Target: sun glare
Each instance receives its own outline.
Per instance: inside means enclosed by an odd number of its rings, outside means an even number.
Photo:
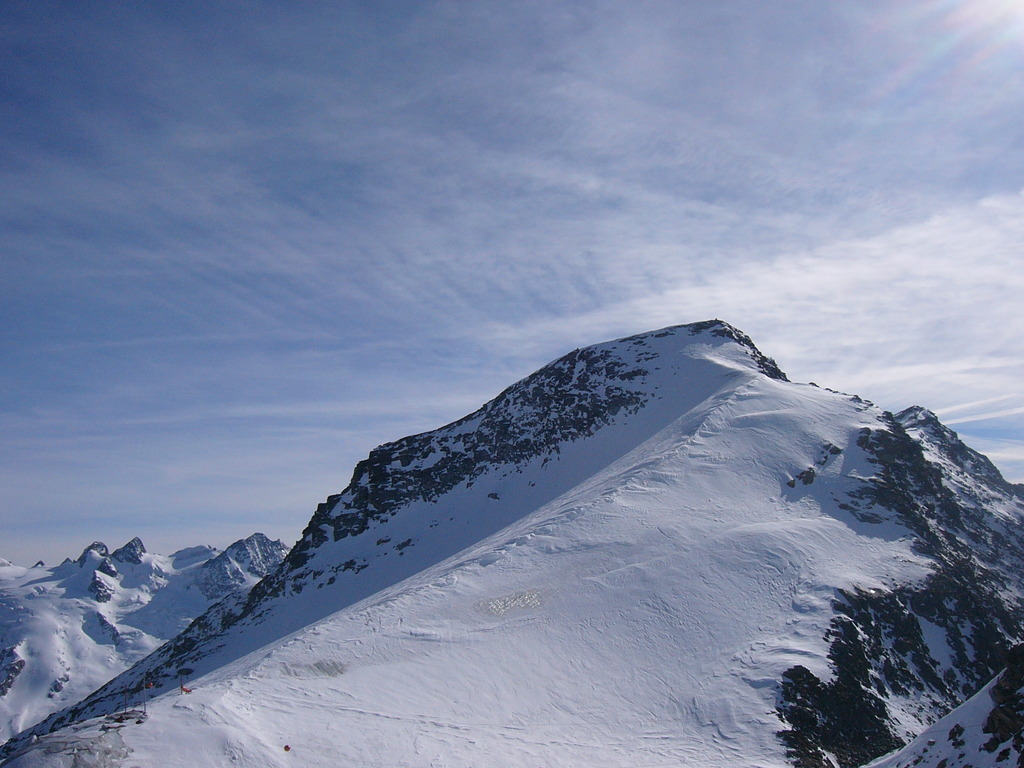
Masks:
[[[1024,0],[933,0],[924,3],[899,5],[899,9],[879,22],[888,29],[879,31],[901,35],[906,45],[902,60],[877,93],[881,97],[902,94],[916,99],[933,90],[950,95],[974,94],[981,82],[996,83],[1005,77],[1018,77],[1024,70]]]
[[[953,3],[947,0],[940,5],[947,7],[944,22],[949,31],[962,46],[971,50],[983,60],[998,54],[1011,45],[1019,51],[1024,44],[1024,2],[1020,0],[959,0]]]

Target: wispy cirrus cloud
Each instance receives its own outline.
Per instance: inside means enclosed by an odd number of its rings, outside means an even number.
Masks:
[[[894,409],[915,402],[950,413],[973,434],[1020,440],[1020,322],[1013,309],[1021,287],[1020,115],[1024,86],[1017,49],[998,45],[998,2],[974,2],[970,19],[949,10],[966,4],[889,2],[844,6],[802,0],[778,7],[742,0],[725,5],[672,3],[348,3],[287,10],[262,2],[155,5],[129,9],[41,2],[2,9],[7,91],[0,92],[1,258],[0,414],[10,446],[34,444],[30,452],[6,451],[4,520],[57,508],[62,486],[76,487],[83,510],[118,509],[127,516],[157,487],[177,514],[198,519],[212,497],[223,515],[244,518],[244,497],[280,467],[279,498],[299,527],[318,498],[345,482],[351,463],[373,444],[458,417],[538,365],[575,346],[659,326],[719,316],[745,329],[796,378],[854,391]],[[155,480],[160,463],[184,467],[174,485]],[[195,482],[205,464],[226,467],[216,482]],[[51,455],[33,433],[54,437]],[[298,468],[332,466],[315,477]]]

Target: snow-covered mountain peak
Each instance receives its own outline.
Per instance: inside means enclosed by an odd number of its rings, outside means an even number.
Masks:
[[[75,562],[69,559],[52,569],[38,564],[30,569],[0,562],[0,741],[65,705],[71,704],[159,646],[217,600],[247,589],[279,563],[287,550],[281,542],[256,534],[230,545],[224,554],[209,546],[194,547],[166,556],[148,552],[138,537],[111,553],[102,541],[90,544]],[[212,584],[211,574],[218,573],[226,560],[232,571]],[[236,554],[234,561],[224,556],[228,551]]]
[[[370,569],[383,553],[406,559],[420,542],[434,540],[429,558],[435,558],[437,545],[451,553],[520,516],[524,503],[541,505],[608,463],[611,453],[641,442],[698,403],[753,376],[787,380],[774,361],[761,353],[747,336],[719,320],[670,327],[572,351],[511,386],[475,412],[443,428],[382,445],[356,466],[350,486],[320,506],[280,573],[256,589],[242,613],[252,613],[261,601],[279,592],[287,579],[293,592],[330,585],[345,574]],[[435,505],[458,488],[484,499],[484,507],[461,536],[423,505]],[[402,526],[391,526],[375,538],[375,550],[365,551],[365,537],[353,546],[330,547],[321,567],[313,562],[320,548],[360,536],[387,523],[404,508]],[[396,571],[407,575],[428,562],[414,556]],[[381,586],[393,579],[397,567],[390,561],[384,580],[365,578],[361,582]],[[408,529],[398,536],[394,528]]]
[[[141,557],[147,553],[145,546],[139,537],[135,537],[127,543],[113,552],[110,557],[122,563],[141,564],[143,561]]]
[[[287,559],[245,595],[219,602],[148,659],[32,731],[41,741],[11,768],[27,768],[38,755],[108,749],[153,763],[174,743],[195,766],[283,764],[281,758],[306,764],[463,765],[499,763],[510,766],[745,765],[850,768],[900,744],[983,685],[1014,640],[1024,639],[1024,498],[923,410],[893,416],[854,396],[792,382],[740,332],[719,321],[674,327],[575,350],[509,387],[486,405],[452,424],[380,446],[355,468],[351,484],[319,506]],[[150,720],[111,736],[100,719],[128,698],[173,689],[150,704]],[[188,696],[177,693],[182,668],[194,671]],[[8,755],[30,746],[28,732],[7,745]]]
[[[959,478],[967,484],[981,480],[995,492],[1006,493],[1024,499],[1024,485],[1009,483],[989,459],[963,443],[956,432],[943,424],[933,412],[920,406],[913,406],[897,413],[894,419],[919,441],[932,460],[945,466],[954,479]]]
[[[216,599],[240,590],[250,588],[279,565],[289,550],[282,542],[273,540],[258,532],[248,537],[235,542],[218,555],[203,563],[198,581],[199,589],[209,598]]]
[[[94,541],[83,550],[76,561],[79,566],[83,566],[91,560],[96,561],[101,560],[109,555],[109,551],[105,543],[98,541]]]

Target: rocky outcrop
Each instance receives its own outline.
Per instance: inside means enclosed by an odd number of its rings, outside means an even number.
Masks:
[[[248,537],[235,542],[218,555],[203,564],[198,580],[198,585],[203,594],[210,599],[219,599],[253,585],[257,581],[266,576],[281,564],[288,550],[281,540],[272,540],[263,534],[258,532]]]
[[[16,648],[10,647],[0,650],[0,697],[6,695],[11,688],[15,680],[25,667],[25,662],[17,653]]]
[[[1013,738],[1013,746],[1018,754],[1024,754],[1024,688],[1024,644],[1013,647],[1008,655],[1006,669],[989,691],[994,705],[983,725],[983,732],[993,736],[985,745],[986,751],[995,752]]]
[[[124,545],[113,552],[111,556],[114,560],[124,563],[137,565],[142,563],[142,555],[146,554],[146,550],[144,545],[140,538],[135,537]]]
[[[839,591],[829,637],[833,677],[825,682],[799,666],[787,671],[780,686],[778,712],[788,726],[779,734],[797,768],[830,766],[828,755],[834,756],[842,768],[853,768],[903,745],[908,735],[899,731],[900,714],[935,721],[979,690],[1000,668],[1012,642],[1024,638],[1024,607],[1014,595],[1024,590],[1024,530],[992,512],[995,508],[1024,513],[1020,487],[1006,482],[989,461],[964,445],[955,434],[923,409],[915,408],[887,417],[887,429],[863,431],[859,442],[879,471],[839,505],[861,523],[876,525],[897,521],[915,534],[915,548],[933,561],[932,573],[920,583],[889,590]]]

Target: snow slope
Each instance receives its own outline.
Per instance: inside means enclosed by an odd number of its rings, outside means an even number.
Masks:
[[[320,507],[284,564],[242,599],[220,603],[172,642],[77,706],[14,740],[7,749],[12,767],[73,765],[76,751],[96,755],[97,765],[158,765],[172,744],[177,759],[198,766],[414,766],[595,766],[855,764],[873,727],[890,740],[911,735],[951,706],[975,682],[959,657],[968,653],[979,670],[1003,635],[1019,634],[1020,577],[998,569],[983,541],[969,557],[946,518],[956,514],[963,532],[995,531],[1015,545],[1023,507],[1014,489],[963,481],[956,493],[945,486],[938,458],[960,472],[949,435],[928,443],[930,460],[908,430],[929,425],[903,414],[910,428],[858,398],[790,382],[734,328],[715,322],[673,328],[576,351],[515,385],[476,413],[442,429],[383,446],[358,466],[349,488]],[[832,738],[830,712],[807,709],[832,682],[851,679],[847,714],[858,730]],[[929,601],[939,577],[977,593],[973,613],[934,608]],[[146,692],[142,680],[159,681],[145,720],[109,721],[127,691],[136,706]],[[914,630],[895,637],[883,610],[890,599],[904,602]],[[187,696],[176,691],[178,668],[194,669]],[[985,493],[998,513],[970,506]],[[941,507],[921,502],[946,492]]]
[[[18,567],[6,561],[0,565],[0,740],[4,740],[53,712],[74,703],[160,646],[216,601],[232,591],[246,590],[283,560],[286,548],[259,533],[235,543],[223,552],[208,546],[191,547],[167,556],[147,552],[138,537],[112,553],[100,542],[94,542],[74,561],[69,559],[57,567]],[[251,570],[242,571],[230,554],[245,553],[253,547],[268,558]]]
[[[1010,651],[1007,667],[1001,674],[965,703],[921,733],[905,747],[872,763],[871,768],[984,768],[1007,768],[1024,764],[1024,650],[1024,646],[1018,646]]]

